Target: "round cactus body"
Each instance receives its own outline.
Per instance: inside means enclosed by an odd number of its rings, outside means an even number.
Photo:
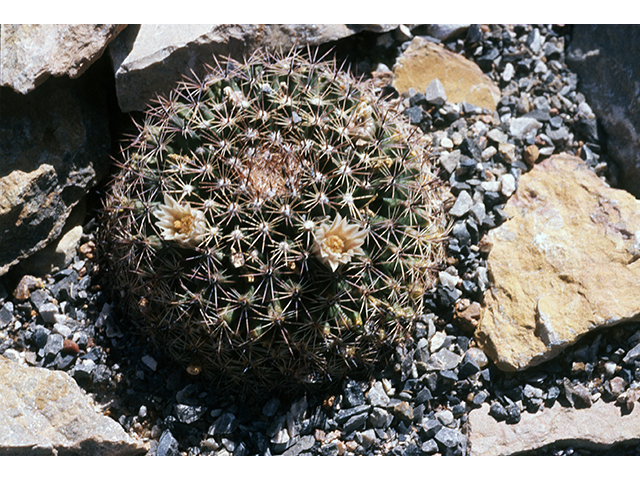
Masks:
[[[352,369],[372,366],[383,346],[399,343],[410,333],[415,318],[423,312],[423,293],[433,286],[436,268],[443,262],[447,222],[443,207],[444,189],[432,169],[427,139],[402,121],[397,102],[385,100],[371,83],[358,81],[336,68],[335,62],[308,60],[297,54],[275,55],[260,53],[245,61],[215,65],[204,79],[185,81],[148,111],[137,138],[124,150],[124,159],[106,198],[102,241],[109,281],[129,316],[158,347],[178,359],[191,374],[202,374],[252,391],[315,385],[339,378]]]

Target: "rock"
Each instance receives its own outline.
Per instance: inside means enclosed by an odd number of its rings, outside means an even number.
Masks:
[[[361,384],[353,380],[348,380],[344,388],[344,396],[343,400],[346,407],[353,407],[361,405],[365,403],[365,399]]]
[[[498,151],[502,154],[503,158],[507,163],[511,164],[518,160],[516,153],[516,148],[514,144],[510,143],[500,143],[498,147]]]
[[[574,385],[569,379],[565,378],[563,384],[565,396],[572,407],[579,408],[589,408],[592,404],[592,398],[589,389],[585,386],[579,383]]]
[[[454,368],[459,364],[461,360],[460,356],[448,350],[440,350],[434,353],[425,364],[425,369],[428,371],[437,371],[450,370]]]
[[[636,409],[628,415],[621,415],[620,408],[611,403],[599,401],[587,409],[566,408],[557,403],[551,408],[540,410],[534,414],[523,412],[520,422],[514,425],[498,422],[489,415],[489,406],[484,403],[480,409],[469,412],[469,433],[470,455],[484,455],[488,456],[509,455],[528,452],[558,442],[565,442],[576,447],[587,447],[591,449],[606,448],[620,442],[631,441],[640,437],[640,409]]]
[[[366,424],[368,416],[368,412],[364,412],[357,415],[350,417],[344,424],[342,428],[345,433],[347,433],[356,430],[360,430],[364,428]]]
[[[494,285],[485,294],[483,315],[476,331],[477,342],[501,369],[509,371],[524,369],[554,357],[584,334],[594,329],[636,319],[640,313],[640,234],[640,211],[637,200],[627,192],[610,188],[577,158],[560,154],[545,160],[520,177],[518,190],[507,202],[503,212],[510,219],[486,235],[493,246],[486,262]]]
[[[444,409],[439,411],[435,413],[435,418],[444,426],[451,426],[455,423],[455,419],[453,413],[449,410]]]
[[[127,25],[114,24],[4,24],[0,26],[2,38],[0,49],[0,86],[8,86],[17,92],[26,94],[42,83],[51,75],[58,77],[64,75],[75,78],[84,73],[91,64],[102,55],[106,47]]]
[[[501,421],[506,419],[508,415],[507,411],[501,403],[497,402],[494,402],[490,405],[488,413],[497,421]]]
[[[384,389],[383,384],[379,381],[375,381],[369,390],[366,394],[366,397],[369,403],[373,406],[381,406],[383,407],[388,405],[390,400]]]
[[[374,407],[369,415],[369,422],[372,428],[385,428],[393,421],[393,416],[383,408]]]
[[[439,160],[442,167],[450,174],[458,168],[460,161],[460,150],[455,150],[452,152],[445,152],[440,155]]]
[[[141,358],[141,360],[147,367],[153,371],[156,371],[158,364],[157,360],[151,356],[150,355],[146,355]]]
[[[56,323],[55,315],[59,313],[58,307],[54,303],[48,302],[41,305],[38,309],[40,316],[45,324],[52,325]]]
[[[440,40],[445,41],[451,38],[459,36],[466,32],[470,25],[468,24],[431,24],[426,27],[426,31],[427,35]]]
[[[464,443],[466,439],[458,430],[452,428],[442,427],[436,434],[434,438],[438,442],[449,448],[453,448]]]
[[[504,196],[509,197],[516,191],[516,181],[514,176],[510,174],[504,174],[501,178],[501,191]]]
[[[512,63],[507,63],[503,71],[501,76],[504,81],[506,82],[510,82],[515,72],[515,69]]]
[[[158,95],[166,95],[184,75],[190,75],[191,71],[201,79],[204,75],[204,64],[214,63],[214,57],[230,56],[239,59],[263,47],[271,51],[281,49],[286,52],[295,44],[317,45],[346,37],[363,30],[382,32],[390,31],[396,28],[396,24],[347,25],[343,24],[284,24],[209,24],[193,25],[171,24],[130,25],[108,48],[114,66],[118,101],[123,112],[141,110]]]
[[[82,223],[86,213],[86,198],[82,198],[71,212],[61,232],[59,239],[50,243],[44,248],[22,261],[20,267],[22,271],[27,271],[34,275],[43,276],[63,269],[71,264],[75,257],[83,232]]]
[[[270,417],[274,416],[277,412],[280,405],[280,400],[276,397],[272,397],[262,408],[262,414],[268,417]]]
[[[467,334],[473,334],[481,317],[481,308],[478,302],[471,302],[467,299],[461,299],[455,303],[454,319],[460,328]]]
[[[623,362],[626,363],[630,363],[634,361],[638,358],[640,357],[640,344],[638,344],[626,353],[625,357],[623,358]]]
[[[131,439],[117,422],[97,412],[93,402],[65,372],[55,372],[40,368],[20,366],[0,357],[0,383],[2,387],[2,394],[0,398],[0,455],[66,454],[87,455],[121,455],[144,454],[147,450],[146,446]]]
[[[525,148],[524,153],[524,159],[527,164],[531,166],[533,166],[538,158],[539,156],[539,151],[537,146],[535,145],[530,145]]]
[[[516,138],[522,138],[527,135],[531,133],[535,135],[542,125],[539,121],[533,118],[527,117],[521,117],[517,118],[511,118],[509,121],[509,130],[510,134]]]
[[[313,447],[315,443],[315,439],[313,435],[307,435],[300,438],[300,440],[283,453],[283,456],[297,456]]]
[[[435,79],[439,79],[446,91],[447,99],[450,103],[456,103],[465,102],[494,111],[501,96],[499,88],[481,70],[477,65],[469,60],[438,45],[416,36],[405,51],[398,59],[394,68],[394,75],[393,86],[401,93],[408,92],[409,88],[413,88],[417,91],[425,91],[428,85]]]
[[[473,204],[473,200],[469,193],[463,190],[459,195],[451,209],[450,208],[449,214],[455,217],[461,217],[465,215],[471,208]]]
[[[621,169],[620,186],[640,198],[640,99],[638,95],[638,78],[640,78],[640,64],[636,61],[640,54],[640,28],[636,25],[579,25],[574,29],[571,42],[567,50],[566,61],[569,66],[579,77],[579,91],[583,93],[606,133],[606,146],[607,152]]]
[[[445,104],[447,100],[446,93],[444,87],[439,79],[436,78],[427,85],[425,92],[425,100],[429,103],[436,106],[441,106]]]
[[[88,74],[74,81],[64,78],[52,79],[28,95],[21,95],[5,88],[1,93],[0,112],[0,276],[6,273],[12,265],[41,249],[60,235],[73,208],[91,187],[107,173],[110,138],[105,99],[97,80]]]
[[[361,415],[363,413],[368,413],[371,409],[371,405],[359,405],[359,406],[347,409],[340,409],[334,418],[338,424],[343,424],[349,419],[355,416]]]
[[[4,327],[10,324],[14,319],[14,307],[13,303],[7,301],[0,309],[0,328]]]
[[[238,422],[234,414],[229,412],[225,412],[217,419],[209,430],[209,435],[229,435],[233,433],[236,429],[238,425]]]
[[[508,135],[500,130],[495,128],[491,130],[490,130],[487,135],[490,139],[499,144],[502,143],[506,143],[508,140]]]
[[[433,454],[438,452],[438,447],[437,443],[434,439],[430,439],[422,443],[421,450],[421,451],[426,454]]]
[[[185,424],[190,424],[195,422],[199,420],[204,415],[206,411],[206,407],[200,406],[196,406],[181,404],[176,404],[174,407],[174,412],[177,419],[181,422]]]
[[[155,452],[156,456],[179,456],[179,446],[178,442],[169,430],[165,430],[162,434],[160,438]]]
[[[402,401],[394,406],[394,415],[399,421],[406,422],[409,424],[414,421],[414,413],[413,408],[407,401]]]
[[[357,440],[365,450],[375,443],[376,437],[375,430],[369,429],[362,432],[356,432],[356,437]]]
[[[15,289],[13,293],[14,298],[19,301],[23,301],[29,299],[33,291],[37,289],[42,289],[45,285],[42,279],[35,277],[31,275],[24,275],[19,282]]]

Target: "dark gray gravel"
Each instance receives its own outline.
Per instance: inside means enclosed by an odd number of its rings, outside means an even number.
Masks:
[[[501,87],[503,94],[495,115],[469,104],[451,105],[437,83],[404,99],[407,119],[431,136],[444,178],[450,182],[456,199],[451,212],[455,222],[448,252],[452,265],[440,274],[440,285],[426,296],[430,312],[419,321],[413,339],[392,353],[388,364],[380,366],[371,379],[348,378],[328,391],[289,399],[276,397],[258,402],[219,393],[214,387],[186,374],[134,334],[114,302],[102,293],[100,275],[91,253],[91,243],[95,241],[95,214],[89,214],[79,252],[71,266],[46,278],[46,287],[33,290],[28,300],[18,301],[11,294],[21,277],[14,268],[9,284],[0,284],[0,354],[26,364],[67,371],[84,389],[109,406],[109,414],[133,435],[150,440],[152,455],[461,455],[467,454],[466,423],[469,411],[487,402],[495,419],[517,424],[523,411],[534,412],[558,402],[579,407],[595,401],[615,401],[640,384],[640,332],[636,324],[618,326],[588,335],[558,358],[518,374],[499,372],[473,344],[469,323],[455,306],[477,307],[489,285],[484,254],[477,246],[484,233],[505,221],[502,207],[515,190],[520,175],[532,168],[525,158],[527,147],[536,146],[541,159],[561,151],[580,155],[590,167],[615,187],[617,174],[599,143],[597,122],[577,85],[577,77],[564,64],[564,47],[571,29],[530,25],[481,27],[474,24],[444,41],[445,46],[474,60]],[[379,35],[366,33],[333,45],[338,56],[353,55],[355,73],[389,70],[395,59],[409,43],[404,31]],[[556,455],[604,454],[595,450],[567,445],[550,447],[527,454]],[[638,455],[639,446],[614,447],[605,454]]]

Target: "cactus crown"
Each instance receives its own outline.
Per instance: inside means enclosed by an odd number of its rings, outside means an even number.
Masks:
[[[401,120],[397,103],[385,100],[371,83],[358,81],[336,67],[335,61],[309,60],[293,52],[286,55],[257,54],[241,63],[233,60],[209,68],[206,78],[186,80],[148,111],[136,139],[124,151],[125,159],[111,186],[105,205],[104,245],[111,284],[122,293],[127,312],[161,348],[169,351],[194,374],[200,373],[254,389],[311,385],[338,378],[353,368],[371,365],[383,345],[401,342],[423,310],[423,293],[433,285],[435,269],[445,256],[442,241],[448,227],[443,208],[443,189],[431,167],[427,140]]]

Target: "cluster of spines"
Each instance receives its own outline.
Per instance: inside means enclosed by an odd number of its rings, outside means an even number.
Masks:
[[[230,60],[224,67],[216,66],[205,79],[186,81],[148,113],[139,135],[126,152],[126,158],[107,201],[108,220],[106,226],[110,275],[124,289],[129,309],[158,344],[168,349],[194,372],[221,374],[239,383],[249,378],[266,386],[307,384],[338,377],[351,368],[371,364],[382,344],[400,341],[407,334],[416,315],[422,311],[422,293],[432,285],[433,271],[443,257],[442,241],[446,230],[440,187],[430,167],[427,148],[411,130],[399,120],[397,111],[387,102],[379,99],[370,86],[356,81],[329,62],[306,60],[295,54],[273,58],[262,54],[241,63]],[[314,232],[320,223],[332,220],[338,214],[368,233],[363,254],[334,271],[320,260],[314,250]],[[164,239],[153,212],[167,195],[204,213],[208,229],[191,249]]]

